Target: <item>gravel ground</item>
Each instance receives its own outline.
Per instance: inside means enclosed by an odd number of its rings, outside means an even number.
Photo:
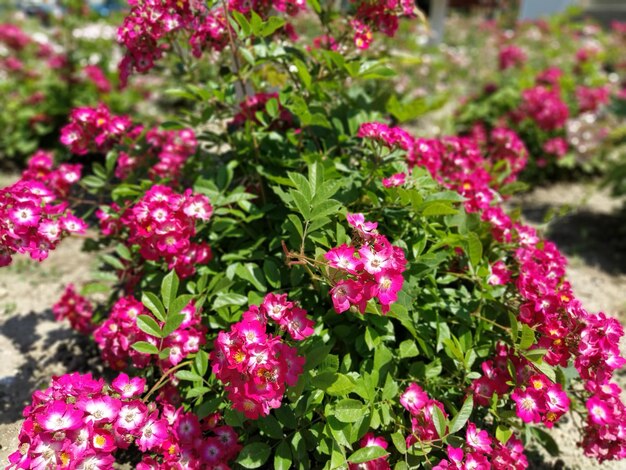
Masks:
[[[89,354],[85,353],[87,343],[71,330],[68,325],[54,320],[50,307],[59,297],[68,281],[78,283],[88,278],[93,258],[80,251],[81,239],[68,239],[63,242],[42,265],[23,258],[16,260],[12,267],[0,269],[0,400],[0,466],[16,447],[23,407],[29,402],[32,391],[47,385],[51,376],[79,370],[84,372],[90,368]],[[626,218],[620,211],[622,202],[609,197],[606,192],[597,191],[594,184],[566,183],[538,189],[512,201],[512,205],[520,206],[527,221],[545,230],[569,259],[568,276],[576,294],[589,311],[602,311],[619,317],[626,324],[626,246],[623,242],[626,231]],[[626,463],[607,463],[600,465],[584,457],[576,445],[578,433],[573,423],[569,422],[553,429],[552,433],[562,452],[560,459],[556,460],[540,453],[532,454],[532,468],[549,468],[626,470]],[[621,373],[617,378],[622,386],[626,386],[626,374]],[[548,223],[544,221],[551,215],[559,214]]]

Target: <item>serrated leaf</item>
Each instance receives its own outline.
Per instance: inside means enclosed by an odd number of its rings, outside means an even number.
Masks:
[[[281,425],[275,417],[270,415],[264,417],[257,420],[257,424],[262,432],[268,436],[274,439],[283,439],[283,433]]]
[[[276,288],[280,287],[281,281],[281,274],[277,263],[272,259],[266,258],[263,263],[263,273],[267,282],[271,287]]]
[[[455,433],[464,427],[470,416],[473,410],[473,398],[470,394],[465,400],[461,408],[456,416],[450,421],[449,430],[451,434]]]
[[[352,423],[357,421],[363,417],[364,411],[364,404],[358,400],[346,398],[333,405],[328,405],[333,415],[340,421],[346,423]]]
[[[148,315],[139,315],[136,320],[137,325],[139,329],[152,336],[159,338],[163,337],[161,330],[155,319]]]
[[[187,370],[180,370],[175,373],[175,376],[181,380],[194,382],[197,381],[201,381],[204,379],[203,378],[194,372]]]
[[[184,294],[177,297],[170,302],[170,306],[168,310],[168,316],[179,314],[193,299],[193,295],[189,294]]]
[[[497,426],[495,436],[498,441],[503,444],[506,444],[510,438],[513,434],[512,430],[502,425],[498,425],[500,426]]]
[[[163,300],[164,307],[165,305],[169,311],[171,307],[171,303],[176,297],[178,293],[179,281],[178,277],[173,269],[163,279],[161,286],[161,297]]]
[[[331,372],[322,372],[311,379],[311,383],[314,387],[319,388],[328,394],[337,396],[340,395],[345,395],[355,388],[355,383],[353,379],[343,374]]]
[[[309,220],[311,216],[310,201],[306,199],[305,195],[298,191],[290,191],[290,195],[293,197],[294,203],[297,209],[305,220]]]
[[[479,264],[482,257],[483,248],[480,239],[476,233],[470,232],[467,237],[466,244],[466,251],[469,259],[472,266],[475,267]]]
[[[387,456],[388,452],[383,448],[377,445],[373,445],[359,449],[352,454],[348,459],[349,462],[357,464],[371,461],[380,458]]]
[[[265,280],[262,272],[259,267],[255,264],[251,263],[246,263],[244,264],[240,264],[236,267],[235,272],[240,278],[245,280],[249,282],[258,290],[263,292],[267,291],[267,287],[265,284]]]
[[[195,366],[199,374],[203,376],[205,375],[208,369],[208,353],[203,350],[199,350],[196,354],[195,361],[194,359]]]
[[[239,453],[236,462],[243,467],[251,469],[258,468],[265,464],[269,457],[271,452],[271,448],[268,444],[261,442],[257,442],[246,445]]]
[[[406,443],[406,439],[402,432],[398,431],[390,435],[393,443],[396,448],[401,454],[405,454],[407,451]]]
[[[232,293],[227,293],[221,292],[217,294],[216,298],[213,303],[212,308],[215,310],[227,306],[239,306],[243,305],[247,303],[248,299],[247,297],[240,294]]]
[[[141,353],[148,354],[159,354],[159,351],[157,347],[151,343],[143,341],[139,341],[134,343],[131,347],[137,351]]]
[[[525,350],[534,344],[535,338],[534,331],[530,327],[525,324],[522,325],[522,330],[520,344],[520,349]]]
[[[287,470],[291,467],[292,463],[292,459],[291,448],[286,440],[281,441],[276,449],[274,456],[274,470]]]
[[[149,292],[142,292],[142,304],[149,310],[153,313],[155,317],[161,321],[165,321],[166,316],[164,307],[161,301],[155,293]]]
[[[399,358],[408,358],[417,356],[419,353],[417,346],[413,340],[405,340],[400,344],[399,349]]]
[[[447,421],[441,409],[437,406],[432,406],[432,420],[438,435],[442,439],[446,433]]]
[[[305,200],[309,203],[311,202],[314,194],[311,186],[309,182],[306,177],[299,173],[289,172],[288,175],[289,178],[293,183],[296,189],[304,196]]]
[[[179,327],[185,319],[187,317],[183,314],[169,314],[166,321],[162,331],[163,331],[163,337],[167,337]]]

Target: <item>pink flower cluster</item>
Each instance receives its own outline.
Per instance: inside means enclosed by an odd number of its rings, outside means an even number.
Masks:
[[[575,92],[578,103],[579,110],[581,113],[586,112],[594,112],[602,105],[609,103],[609,91],[607,87],[595,87],[577,86]]]
[[[40,181],[53,191],[60,198],[64,198],[68,196],[71,186],[78,182],[81,178],[82,168],[82,164],[60,164],[58,168],[54,168],[54,160],[52,152],[39,150],[30,157],[27,163],[27,168],[22,172],[22,180],[29,180]]]
[[[516,413],[525,423],[537,423],[541,422],[550,428],[569,410],[570,401],[560,384],[551,383],[544,374],[537,374],[530,377],[527,381],[528,385],[515,389],[511,395],[516,404]]]
[[[448,155],[441,151],[441,142],[415,138],[412,145],[397,144],[406,140],[405,134],[376,123],[369,125],[367,136],[407,150],[408,166],[418,165],[426,167],[436,179],[446,187],[454,189],[467,198],[465,203],[467,210],[479,210],[482,220],[491,223],[493,236],[499,242],[518,246],[512,254],[514,263],[502,270],[503,276],[498,275],[497,282],[506,282],[510,275],[523,301],[518,314],[519,320],[533,328],[538,338],[538,347],[547,349],[544,359],[548,364],[566,367],[572,358],[589,394],[605,393],[613,416],[621,417],[625,408],[611,380],[612,374],[626,363],[619,353],[619,342],[624,332],[619,322],[600,313],[596,315],[586,312],[573,294],[571,287],[564,277],[566,261],[554,244],[539,237],[534,229],[519,223],[514,223],[499,205],[492,205],[495,184],[482,175],[467,182],[467,173],[454,168],[460,164],[465,168],[491,168],[480,151],[460,152],[466,142],[453,141],[452,150]],[[513,392],[520,417],[531,422],[542,422],[550,427],[568,408],[569,400],[558,385],[552,384],[527,363],[519,363],[516,369],[524,372],[516,378],[517,387]],[[602,460],[626,457],[626,434],[619,418],[611,419],[600,426],[589,416],[583,443],[586,453]],[[502,395],[509,392],[507,381],[511,380],[507,371],[506,361],[494,364],[488,360],[483,366],[484,375],[472,385],[477,403],[487,405],[494,394]],[[510,357],[509,353],[500,351],[497,356]],[[545,385],[538,390],[531,381]]]
[[[42,182],[30,179],[21,179],[17,183],[0,190],[0,267],[10,265],[13,253],[29,254],[32,259],[42,261],[47,258],[49,251],[54,249],[58,243],[64,236],[74,233],[84,233],[87,226],[82,220],[74,216],[68,208],[67,202],[59,202],[53,190],[49,188]]]
[[[554,88],[558,88],[560,79],[564,74],[563,70],[557,67],[549,67],[537,75],[535,81],[537,85],[543,85]]]
[[[620,399],[621,389],[617,384],[608,381],[599,386],[592,382],[588,383],[588,390],[593,395],[585,402],[588,414],[582,442],[585,454],[590,457],[595,457],[601,462],[607,460],[622,459],[626,458],[626,441],[624,437],[626,430],[626,407]]]
[[[295,340],[300,341],[313,334],[314,322],[307,317],[305,311],[292,302],[287,300],[287,295],[268,294],[260,306],[252,306],[244,313],[241,321],[232,325],[230,331],[223,331],[218,334],[211,357],[212,369],[217,378],[223,382],[234,409],[242,411],[247,418],[254,419],[268,415],[271,409],[280,407],[286,385],[295,386],[303,369],[305,359],[297,354],[297,349],[289,345],[280,337],[267,332],[269,320],[273,320]]]
[[[111,84],[104,72],[99,66],[95,65],[88,65],[84,67],[83,72],[88,80],[92,82],[100,93],[109,93],[112,88]]]
[[[351,22],[354,32],[354,42],[357,48],[365,50],[369,48],[372,40],[372,31],[379,31],[388,36],[393,37],[397,31],[400,17],[405,17],[412,18],[416,16],[415,3],[410,0],[352,0],[352,2],[357,4],[354,18]]]
[[[448,446],[448,460],[444,459],[433,469],[441,470],[456,469],[460,470],[469,468],[486,469],[492,468],[502,470],[513,468],[521,470],[527,468],[528,465],[521,442],[513,437],[504,445],[492,439],[486,431],[478,429],[475,424],[470,422],[467,426],[466,435],[466,446],[462,448],[456,448]],[[401,394],[400,403],[411,415],[412,433],[406,438],[407,448],[417,443],[427,443],[440,440],[433,419],[433,415],[435,407],[439,408],[447,420],[447,414],[442,403],[429,397],[427,393],[417,384],[413,383]]]
[[[57,303],[55,303],[52,309],[55,317],[58,320],[68,319],[72,328],[81,333],[88,335],[93,331],[94,327],[92,322],[93,310],[93,305],[84,297],[77,293],[73,284],[68,284],[62,296]]]
[[[518,111],[521,117],[533,120],[542,130],[551,131],[562,129],[569,117],[569,109],[562,99],[558,88],[551,89],[540,85],[535,87],[522,91],[522,102]]]
[[[568,143],[564,138],[560,137],[555,137],[548,140],[544,143],[543,148],[544,152],[557,158],[558,159],[564,157],[568,150]]]
[[[439,436],[433,420],[433,412],[435,407],[438,407],[447,419],[448,416],[442,403],[429,397],[427,393],[416,383],[411,383],[400,397],[400,404],[411,414],[412,434],[406,438],[407,448],[418,442],[429,442],[439,440]]]
[[[466,210],[474,212],[488,208],[494,197],[494,192],[500,185],[513,181],[526,164],[528,157],[528,153],[522,141],[512,130],[505,128],[494,128],[489,135],[483,126],[475,126],[470,137],[446,137],[439,139],[414,138],[405,130],[376,122],[363,123],[356,136],[371,140],[391,149],[401,149],[406,151],[406,159],[409,169],[418,166],[427,168],[437,181],[457,191],[467,199],[465,203]],[[502,166],[500,162],[505,162],[507,166]]]
[[[142,74],[152,68],[155,61],[159,59],[167,48],[165,39],[167,35],[178,30],[190,27],[194,20],[194,6],[201,6],[200,2],[178,2],[174,0],[131,0],[131,9],[117,33],[117,41],[127,49],[126,53],[119,65],[121,83],[125,84],[129,75],[135,70]]]
[[[162,329],[163,324],[150,313],[141,303],[131,296],[120,298],[113,306],[109,316],[94,332],[94,339],[97,343],[104,361],[115,370],[124,370],[128,367],[128,363],[137,368],[145,368],[157,357],[139,352],[131,347],[135,342],[142,341],[150,343],[158,348],[160,340],[147,334],[137,326],[137,316],[142,315],[147,315],[154,319]],[[189,354],[196,353],[205,342],[206,327],[202,325],[200,315],[193,303],[189,303],[181,312],[186,317],[179,327],[164,339],[161,345],[161,350],[169,349],[169,353],[167,357],[158,360],[158,364],[162,370],[166,370],[178,364]]]
[[[61,143],[67,146],[72,153],[79,155],[84,155],[90,152],[107,152],[114,145],[120,142],[123,137],[131,131],[132,122],[128,116],[113,116],[107,106],[101,103],[96,108],[82,107],[73,109],[70,115],[70,123],[61,129]]]
[[[467,426],[465,443],[464,447],[456,448],[452,446],[447,447],[447,459],[440,461],[432,470],[464,470],[468,469],[485,470],[491,469],[498,470],[523,470],[529,467],[522,442],[512,435],[505,445],[492,438],[487,431],[478,429],[475,424],[470,422]]]
[[[376,231],[378,223],[366,221],[363,214],[347,214],[347,221],[354,229],[356,236],[356,245],[349,246],[345,244],[332,249],[325,254],[328,265],[337,270],[341,277],[330,291],[334,308],[337,313],[342,313],[354,306],[358,309],[360,313],[364,313],[369,300],[376,297],[381,305],[382,313],[388,313],[391,304],[397,300],[398,293],[402,288],[404,280],[402,273],[406,270],[406,258],[403,250],[399,247],[391,245],[387,238]]]
[[[27,34],[17,25],[9,23],[2,23],[0,26],[0,42],[7,46],[7,47],[16,51],[22,50],[32,42],[31,37]]]
[[[171,46],[166,39],[178,40],[173,35],[178,32],[186,32],[193,56],[200,57],[205,50],[220,51],[229,44],[229,24],[220,5],[210,10],[201,2],[181,2],[173,0],[135,0],[130,3],[132,7],[122,26],[118,30],[117,39],[126,49],[126,53],[119,65],[121,83],[125,84],[132,71],[143,73],[151,69],[154,65]],[[294,15],[304,9],[306,5],[304,0],[256,0],[252,1],[230,0],[227,8],[247,15],[252,10],[265,18],[272,9]]]
[[[33,394],[31,405],[24,410],[25,419],[19,434],[19,449],[9,456],[9,469],[48,468],[112,468],[116,461],[114,453],[131,448],[143,453],[143,460],[135,467],[141,470],[179,468],[200,468],[200,462],[213,468],[227,468],[226,463],[237,455],[240,448],[237,442],[238,438],[233,429],[227,426],[208,426],[202,427],[196,416],[167,404],[145,403],[139,398],[145,388],[145,379],[131,378],[121,373],[108,387],[102,379],[94,380],[90,374],[80,375],[75,373],[53,378],[49,389],[37,391]]]
[[[156,162],[150,169],[151,176],[155,175],[161,178],[169,178],[177,180],[187,159],[197,151],[197,142],[195,134],[192,129],[170,130],[151,129],[146,134],[145,138],[149,148],[143,152],[141,156],[132,156],[126,152],[120,152],[116,163],[115,176],[121,179],[125,179],[137,168],[147,164],[155,158]]]
[[[144,259],[151,261],[165,261],[170,269],[174,269],[181,278],[187,277],[195,273],[195,265],[207,263],[212,258],[210,247],[205,243],[195,243],[191,241],[196,234],[196,221],[207,222],[210,218],[214,209],[205,195],[195,194],[189,189],[183,194],[177,193],[167,186],[155,185],[136,203],[125,211],[120,219],[123,225],[129,229],[128,243],[139,245],[140,253]],[[113,221],[101,213],[101,221],[109,226]]]
[[[391,467],[387,461],[387,457],[383,456],[360,464],[348,463],[348,470],[389,470]],[[385,450],[388,448],[388,443],[382,436],[376,436],[372,433],[368,431],[359,442],[360,448],[372,447],[373,446],[378,446]]]
[[[267,102],[271,99],[275,99],[278,103],[278,112],[271,123],[269,128],[273,130],[284,130],[294,127],[294,118],[290,111],[283,107],[280,102],[278,93],[257,93],[254,95],[246,98],[240,105],[240,110],[233,118],[228,126],[238,127],[243,126],[247,121],[256,124],[260,124],[256,114],[265,111]]]
[[[523,65],[527,60],[527,56],[525,52],[520,48],[514,45],[508,45],[500,48],[498,55],[499,66],[500,70],[505,70],[511,68],[517,67]]]

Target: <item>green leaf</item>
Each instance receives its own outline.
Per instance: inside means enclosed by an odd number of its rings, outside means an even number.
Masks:
[[[168,315],[170,316],[179,314],[190,302],[193,299],[193,295],[189,294],[184,294],[177,297],[171,301],[168,311]]]
[[[355,388],[355,382],[351,377],[341,374],[330,372],[323,372],[312,378],[311,383],[313,386],[321,389],[330,395],[339,396],[347,394]]]
[[[530,327],[523,323],[522,327],[522,331],[520,343],[520,349],[526,350],[535,343],[535,338],[534,331]]]
[[[155,293],[149,292],[142,292],[142,304],[146,307],[153,313],[155,317],[161,321],[165,321],[166,316],[165,313],[165,309],[161,301]]]
[[[357,421],[363,417],[364,413],[364,404],[358,400],[347,398],[340,401],[333,406],[331,405],[328,407],[337,420],[346,423],[352,423]]]
[[[252,263],[247,263],[243,264],[239,264],[234,272],[241,278],[249,282],[258,290],[263,292],[267,291],[267,286],[265,285],[263,273],[257,265]]]
[[[159,326],[155,320],[151,316],[147,315],[139,315],[136,320],[137,325],[139,329],[152,336],[159,338],[164,337]]]
[[[287,217],[294,227],[300,236],[301,238],[304,235],[302,222],[300,220],[295,214],[289,214]]]
[[[371,461],[388,455],[388,452],[383,448],[377,445],[373,445],[375,446],[370,446],[359,449],[352,454],[348,459],[349,462],[357,464]]]
[[[175,373],[175,376],[181,380],[186,381],[193,381],[191,382],[199,381],[203,381],[203,378],[194,372],[187,370],[180,370]]]
[[[560,453],[558,445],[552,436],[548,433],[543,430],[533,426],[532,430],[542,446],[547,450],[550,455],[556,457],[560,455]]]
[[[263,273],[267,282],[271,287],[275,288],[279,288],[281,284],[281,273],[278,266],[277,262],[269,258],[265,258],[263,265]]]
[[[307,66],[300,60],[294,57],[293,63],[296,67],[298,71],[298,75],[300,79],[304,85],[306,89],[311,89],[312,79],[310,74],[308,71]]]
[[[513,434],[512,430],[502,425],[498,425],[496,431],[495,435],[497,440],[502,444],[506,444],[510,438]]]
[[[266,37],[271,35],[279,29],[284,26],[286,22],[285,19],[277,17],[270,17],[267,21],[262,24],[261,28],[257,31],[257,35],[261,37]]]
[[[196,354],[195,361],[195,366],[199,374],[203,376],[205,375],[208,369],[208,356],[207,352],[203,350],[199,350]]]
[[[280,440],[284,437],[281,425],[275,417],[271,415],[265,417],[257,420],[257,424],[262,432],[268,436],[274,439]]]
[[[466,251],[469,259],[472,266],[475,267],[479,264],[482,257],[483,248],[480,239],[476,233],[470,232],[467,237],[466,246]]]
[[[449,431],[451,434],[455,433],[464,427],[470,416],[473,410],[473,398],[470,394],[465,400],[460,410],[456,416],[450,421]]]
[[[267,113],[273,118],[276,118],[278,114],[279,108],[278,100],[275,98],[271,98],[271,99],[267,101],[266,105],[265,105]]]
[[[390,435],[393,443],[396,448],[401,454],[405,454],[407,451],[406,443],[406,439],[402,432],[398,431]]]
[[[271,452],[271,448],[268,444],[261,442],[255,442],[245,446],[240,452],[236,460],[242,467],[251,469],[258,468],[265,464],[269,457]]]
[[[251,28],[250,24],[247,19],[243,14],[236,10],[232,8],[229,12],[234,18],[237,23],[240,27],[245,36],[249,36],[251,32]]]
[[[159,352],[158,348],[154,345],[148,342],[142,341],[138,341],[138,342],[133,343],[132,348],[141,353],[148,354],[159,354]]]
[[[240,306],[245,304],[248,302],[248,298],[240,294],[232,293],[227,293],[221,292],[217,294],[212,306],[214,310],[227,306]]]
[[[417,346],[413,340],[405,340],[400,344],[399,349],[399,358],[408,358],[417,356],[419,353]]]
[[[161,286],[161,296],[163,300],[164,305],[169,309],[171,308],[171,303],[176,297],[178,290],[179,284],[179,280],[174,269],[163,278]]]
[[[311,202],[314,193],[310,184],[306,177],[299,173],[289,172],[288,175],[289,178],[293,183],[295,187],[304,197],[308,204]]]
[[[291,446],[286,440],[281,441],[276,449],[274,456],[274,470],[287,470],[291,467],[292,461]]]
[[[447,421],[441,409],[437,406],[432,406],[432,420],[438,435],[442,439],[446,433]]]
[[[168,336],[177,329],[181,325],[184,320],[186,316],[183,314],[169,314],[167,318],[164,326],[162,331],[164,338]]]
[[[430,201],[425,203],[421,207],[421,212],[424,217],[428,217],[446,215],[453,215],[458,213],[458,211],[448,203],[439,201]]]
[[[306,196],[301,193],[302,192],[296,191],[290,191],[290,193],[293,198],[296,207],[305,220],[310,220],[311,215],[310,200],[307,200]]]

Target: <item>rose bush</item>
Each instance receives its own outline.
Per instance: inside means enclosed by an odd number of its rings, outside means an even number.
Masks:
[[[54,379],[50,389],[34,393],[10,467],[109,468],[114,460],[145,468],[262,468],[527,468],[523,447],[537,443],[558,454],[549,432],[568,411],[582,417],[581,442],[585,454],[601,460],[626,458],[625,408],[611,374],[625,363],[617,347],[624,330],[615,319],[585,311],[565,278],[565,260],[554,245],[502,209],[530,155],[515,131],[497,126],[486,136],[417,137],[385,120],[389,81],[394,67],[374,46],[380,34],[394,36],[399,18],[417,16],[411,2],[358,0],[344,13],[319,2],[184,2],[134,1],[117,37],[126,49],[120,72],[128,82],[160,63],[174,64],[189,81],[168,92],[184,101],[181,113],[155,129],[103,106],[75,108],[61,134],[67,153],[82,161],[105,154],[78,183],[85,193],[76,203],[66,184],[55,202],[55,180],[77,183],[60,166],[54,179],[26,171],[19,183],[3,190],[0,209],[12,215],[0,231],[0,253],[5,264],[24,251],[39,259],[66,234],[91,226],[85,247],[100,254],[101,271],[79,290],[71,285],[53,308],[56,316],[94,338],[108,366],[122,372],[111,384],[74,374]],[[319,36],[296,37],[302,24]],[[105,293],[106,300],[93,304],[88,296]]]

